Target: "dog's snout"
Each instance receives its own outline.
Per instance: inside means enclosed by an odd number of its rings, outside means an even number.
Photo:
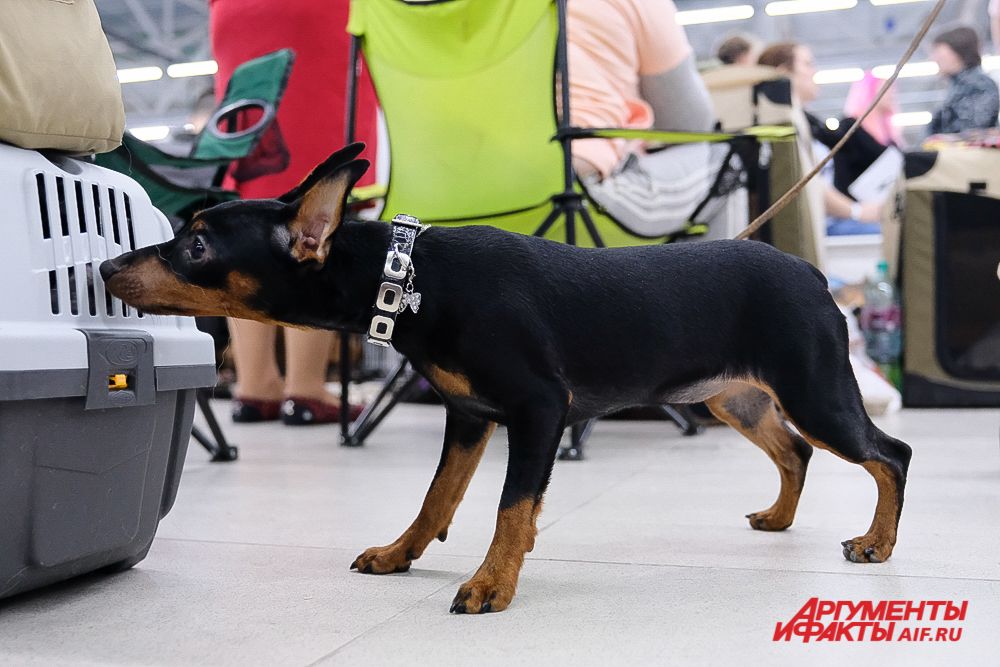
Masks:
[[[109,259],[101,263],[99,269],[102,279],[106,282],[124,267],[114,259]]]

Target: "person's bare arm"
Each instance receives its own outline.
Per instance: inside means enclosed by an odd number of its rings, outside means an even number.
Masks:
[[[827,215],[840,218],[855,219],[864,222],[877,222],[880,218],[881,204],[877,202],[869,202],[859,203],[854,201],[833,187],[828,185],[824,192],[824,202]],[[856,204],[858,208],[856,212],[852,210]]]

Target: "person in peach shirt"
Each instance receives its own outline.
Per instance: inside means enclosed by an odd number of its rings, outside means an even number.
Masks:
[[[582,127],[652,128],[685,131],[711,131],[717,123],[707,91],[697,71],[693,52],[682,27],[677,22],[677,9],[671,0],[574,0],[568,4],[568,40],[571,124]],[[600,138],[573,142],[574,167],[590,197],[632,232],[647,236],[671,235],[685,228],[693,212],[708,193],[728,152],[728,146],[702,143],[675,146],[653,152],[640,143]]]

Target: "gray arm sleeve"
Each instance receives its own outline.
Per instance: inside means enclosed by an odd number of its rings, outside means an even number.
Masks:
[[[640,94],[652,107],[654,114],[654,127],[663,130],[690,131],[710,131],[715,128],[716,116],[708,92],[697,70],[693,55],[689,56],[671,70],[659,74],[640,77]]]

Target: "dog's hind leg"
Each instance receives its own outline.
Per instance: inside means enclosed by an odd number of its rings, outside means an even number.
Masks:
[[[407,571],[414,560],[420,557],[430,542],[436,537],[442,541],[446,540],[448,528],[482,456],[484,450],[497,424],[493,422],[471,418],[448,410],[444,443],[440,462],[417,517],[398,539],[386,546],[370,548],[356,558],[351,567],[365,573],[380,574]]]
[[[526,394],[518,408],[508,412],[509,457],[507,471],[500,502],[494,537],[484,561],[472,578],[461,586],[452,603],[451,611],[458,613],[484,613],[504,610],[513,599],[525,554],[533,549],[544,492],[550,477],[556,453],[565,424],[568,402],[565,392],[548,391],[544,393]]]
[[[813,446],[828,450],[846,460],[863,466],[876,482],[878,497],[874,517],[868,531],[864,535],[842,542],[844,557],[854,562],[882,562],[889,558],[896,542],[898,525],[904,498],[904,491],[911,450],[906,444],[885,434],[872,423],[864,409],[862,400],[847,353],[846,330],[837,339],[822,341],[820,348],[831,353],[799,357],[800,363],[790,363],[781,367],[781,371],[760,386],[775,397],[784,413],[806,440]]]
[[[706,404],[715,416],[731,426],[764,451],[777,466],[780,478],[780,488],[778,497],[770,508],[746,515],[753,529],[773,531],[785,530],[792,523],[803,486],[812,449],[805,440],[788,427],[768,394],[753,386],[740,383],[732,383],[722,392],[707,400]]]

